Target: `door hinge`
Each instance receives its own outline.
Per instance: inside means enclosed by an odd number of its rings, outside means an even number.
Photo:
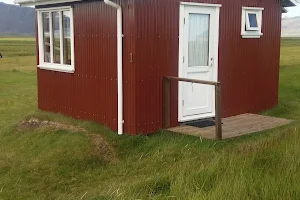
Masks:
[[[184,106],[184,100],[182,100],[182,106]]]
[[[184,19],[184,25],[185,23],[185,17]]]
[[[183,55],[183,64],[185,61],[185,57]]]

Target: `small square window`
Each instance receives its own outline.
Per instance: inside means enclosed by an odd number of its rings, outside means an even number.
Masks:
[[[261,30],[262,24],[262,11],[265,9],[261,8],[243,7],[242,12],[242,28],[241,32],[242,38],[259,38],[263,35]]]

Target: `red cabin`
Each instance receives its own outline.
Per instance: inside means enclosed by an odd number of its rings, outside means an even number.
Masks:
[[[278,102],[278,89],[281,29],[281,17],[284,7],[295,6],[294,0],[205,0],[182,1],[176,0],[113,0],[96,1],[64,0],[15,0],[21,6],[36,6],[37,16],[38,107],[42,110],[60,113],[80,119],[96,121],[109,127],[119,133],[140,134],[149,134],[163,128],[163,78],[169,76],[218,82],[222,84],[222,108],[223,118],[248,112],[257,113],[276,106]],[[215,92],[213,86],[179,82],[171,82],[170,113],[171,126],[176,126],[181,123],[215,116]]]

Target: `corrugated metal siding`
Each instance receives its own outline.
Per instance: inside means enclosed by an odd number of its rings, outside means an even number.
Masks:
[[[93,2],[78,3],[72,4],[74,16],[75,57],[75,73],[71,74],[44,70],[38,70],[38,78],[39,108],[43,110],[62,113],[76,118],[95,121],[99,122],[110,127],[114,130],[117,130],[117,57],[116,14],[117,10],[99,1]],[[134,43],[132,32],[132,18],[134,16],[132,0],[122,1],[124,18],[128,23],[124,28],[124,90],[128,93],[125,93],[124,102],[126,105],[124,112],[128,124],[125,124],[125,132],[135,132],[135,127],[130,127],[134,123],[135,117],[134,106],[135,102],[134,89],[134,68],[129,63],[129,52],[133,51]]]
[[[229,116],[247,112],[257,112],[272,107],[277,104],[280,43],[281,13],[280,0],[206,0],[193,2],[222,4],[220,15],[219,70],[219,79],[222,83],[223,91],[223,116]],[[117,130],[117,74],[116,27],[116,10],[106,5],[102,1],[73,3],[74,9],[75,46],[75,73],[71,74],[42,70],[38,70],[39,96],[39,108],[43,110],[62,113],[76,118],[96,121]],[[124,131],[131,134],[155,132],[162,127],[162,78],[167,75],[178,76],[179,20],[179,0],[122,0],[123,14],[124,50],[123,66],[124,86]],[[264,7],[263,18],[263,35],[261,39],[242,39],[240,35],[241,23],[241,6],[253,6]],[[177,83],[172,83],[171,125],[177,125],[178,101],[178,88]],[[129,61],[131,52],[133,56],[133,63]]]
[[[137,99],[137,132],[147,133],[156,131],[162,127],[162,77],[168,75],[178,76],[178,40],[179,18],[179,1],[173,1],[167,0],[163,1],[157,0],[136,0],[137,39],[136,44],[137,60],[136,58],[137,89],[136,93]],[[173,124],[177,122],[177,85],[176,83],[172,85],[171,95],[173,100],[171,110],[171,116]]]
[[[276,105],[278,100],[278,90],[280,47],[281,19],[281,6],[280,1],[276,0],[262,1],[256,1],[245,0],[237,2],[233,2],[230,4],[226,4],[222,7],[221,18],[224,17],[225,21],[221,20],[220,29],[219,67],[219,78],[223,87],[223,98],[224,116],[230,116],[242,113],[249,112],[256,113],[272,107]],[[241,6],[264,7],[263,16],[263,30],[264,35],[259,39],[243,39],[239,36],[240,30]],[[239,12],[231,12],[232,9]],[[229,21],[233,22],[231,25]]]
[[[135,52],[136,37],[135,30],[136,32],[135,21],[135,7],[134,0],[130,0],[126,1],[122,0],[121,3],[123,10],[123,35],[124,33],[123,42],[123,92],[124,100],[123,98],[124,109],[123,107],[124,113],[124,132],[129,133],[136,133],[136,101],[136,71],[135,58],[136,50]],[[130,62],[131,59],[130,54],[132,54],[132,58],[133,62]]]
[[[220,13],[219,69],[219,80],[221,81],[223,89],[223,115],[225,117],[247,112],[258,112],[272,107],[276,105],[278,100],[278,84],[281,18],[281,5],[279,0],[267,0],[263,1],[257,0],[208,0],[204,1],[191,1],[202,3],[214,3],[223,4]],[[162,78],[167,75],[171,75],[178,76],[179,20],[179,0],[136,0],[136,19],[137,35],[136,50],[137,54],[136,65],[137,88],[136,92],[137,126],[137,132],[150,133],[162,128]],[[263,31],[264,35],[259,39],[242,39],[240,34],[241,30],[241,18],[242,6],[264,7],[263,18]],[[172,98],[171,113],[171,125],[178,125],[178,86],[173,82],[171,94]]]

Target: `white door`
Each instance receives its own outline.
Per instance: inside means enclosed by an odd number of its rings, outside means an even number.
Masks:
[[[218,45],[219,7],[196,5],[181,5],[181,11],[180,42],[180,52],[182,59],[179,63],[179,76],[185,78],[213,81],[217,81],[218,73]],[[214,86],[203,85],[194,83],[180,83],[179,88],[179,121],[186,121],[200,119],[215,116],[215,107]]]

